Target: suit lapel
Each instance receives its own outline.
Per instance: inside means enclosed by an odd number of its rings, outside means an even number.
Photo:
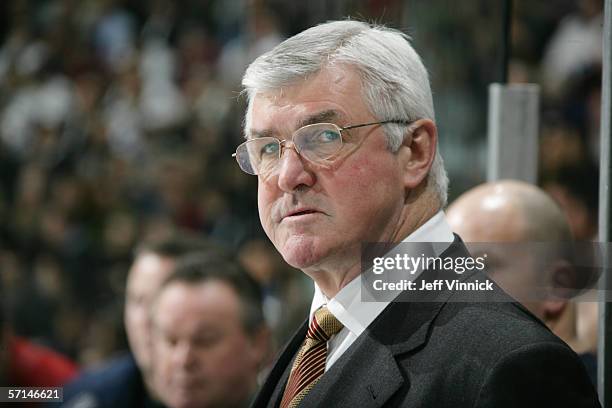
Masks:
[[[321,378],[300,404],[300,408],[329,407],[346,407],[377,408],[383,406],[388,399],[400,388],[405,381],[395,359],[390,350],[375,339],[364,332],[356,341]]]
[[[405,371],[399,368],[397,357],[402,354],[413,352],[425,344],[432,323],[452,293],[444,290],[432,292],[405,292],[393,301],[331,368],[323,376],[301,403],[300,408],[311,408],[325,406],[343,407],[378,408],[384,406],[401,387],[405,392],[409,389],[410,379]],[[461,240],[457,238],[441,256],[446,257],[466,256],[465,248]],[[446,279],[453,276],[454,272],[427,271],[420,278],[426,280]]]
[[[414,351],[427,342],[427,337],[432,323],[452,293],[450,290],[431,293],[422,291],[414,292],[404,292],[385,309],[381,314],[321,378],[300,404],[300,408],[312,408],[324,406],[374,408],[382,407],[402,387],[406,392],[410,385],[410,379],[405,371],[401,370],[396,356]],[[289,366],[304,338],[307,328],[307,320],[285,349],[275,365],[253,406],[273,408],[277,406],[290,370]],[[467,252],[461,240],[457,236],[455,240],[441,256],[446,257],[466,256]],[[433,280],[447,278],[446,273],[435,271],[428,271],[422,274],[421,279]]]
[[[388,306],[366,331],[381,343],[390,347],[393,355],[397,355],[409,352],[426,343],[429,330],[431,325],[442,308],[454,293],[443,286],[443,289],[430,291],[421,290],[417,291],[404,291]],[[448,280],[458,278],[454,271],[426,270],[420,276],[416,282],[419,287],[421,280],[431,282],[438,280]],[[457,236],[451,246],[439,256],[443,258],[468,255],[462,242]]]
[[[409,389],[411,379],[405,371],[401,370],[396,356],[414,351],[426,343],[430,326],[444,304],[443,302],[406,302],[398,301],[390,304],[377,319],[336,362],[323,376],[301,403],[300,408],[328,406],[341,407],[379,408],[384,406],[393,395],[401,388],[405,391]]]
[[[308,326],[308,319],[300,327],[285,347],[282,352],[274,363],[272,369],[268,375],[266,380],[251,406],[251,408],[271,408],[277,406],[289,374],[292,361],[303,341],[305,337]]]
[[[275,385],[275,387],[267,406],[267,408],[275,408],[279,407],[283,396],[286,384],[287,384],[295,356],[297,355],[299,347],[294,351],[293,356],[287,364],[284,369],[283,373],[278,381]]]

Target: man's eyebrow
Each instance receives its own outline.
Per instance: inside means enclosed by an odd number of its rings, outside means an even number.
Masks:
[[[338,112],[331,109],[329,110],[322,111],[306,117],[298,122],[297,127],[298,128],[309,125],[318,123],[329,122],[333,120],[338,118]]]
[[[274,131],[269,129],[261,130],[252,130],[252,128],[246,138],[249,139],[259,138],[264,137],[275,137],[275,133]]]
[[[296,129],[309,125],[319,123],[328,122],[332,121],[336,119],[340,116],[336,110],[329,109],[308,116],[302,119],[297,122]],[[256,130],[251,129],[247,138],[249,139],[265,137],[277,137],[276,132],[270,129]]]

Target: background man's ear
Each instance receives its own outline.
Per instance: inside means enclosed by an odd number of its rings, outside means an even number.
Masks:
[[[414,122],[409,126],[403,143],[398,152],[404,172],[404,183],[407,188],[413,189],[420,185],[427,176],[431,167],[435,154],[437,146],[437,129],[435,123],[429,119],[421,119]]]
[[[565,309],[567,305],[567,301],[559,299],[560,300],[556,300],[550,299],[552,300],[547,300],[542,303],[543,314],[544,316],[543,318],[544,322],[552,321],[556,320]]]
[[[583,289],[579,288],[578,269],[569,262],[563,259],[558,259],[551,265],[550,279],[552,291],[552,295],[555,297],[566,300],[574,296],[577,289]]]
[[[255,363],[260,369],[272,363],[274,354],[273,351],[273,345],[271,331],[266,325],[262,325],[252,336],[252,346],[250,350],[251,355]]]
[[[544,317],[546,323],[557,321],[567,306],[568,302],[574,292],[575,282],[575,270],[569,262],[560,259],[554,261],[547,272],[550,288],[546,299],[543,301],[541,306]]]

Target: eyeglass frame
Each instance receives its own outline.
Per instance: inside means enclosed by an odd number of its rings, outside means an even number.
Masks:
[[[279,140],[277,138],[271,137],[272,138],[278,140],[279,147],[278,160],[282,157],[286,142],[290,141],[293,142],[294,135],[301,130],[310,126],[323,125],[330,125],[338,129],[341,143],[339,150],[340,151],[344,145],[344,139],[342,135],[343,131],[362,127],[392,123],[403,125],[409,125],[415,122],[415,120],[391,119],[387,120],[355,125],[351,125],[342,127],[332,123],[325,122],[309,124],[296,129],[292,134],[291,140],[285,139]],[[231,156],[236,159],[240,169],[245,173],[251,175],[260,175],[260,173],[253,174],[245,171],[240,165],[237,155],[238,149],[255,139],[249,139],[237,146],[236,151]],[[300,151],[295,143],[293,145],[297,154],[311,163],[320,164],[302,155]],[[327,158],[321,160],[327,160]]]

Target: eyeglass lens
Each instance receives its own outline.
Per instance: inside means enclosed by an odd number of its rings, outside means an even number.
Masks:
[[[297,130],[293,136],[293,142],[300,155],[313,162],[329,159],[332,156],[339,151],[342,146],[342,138],[339,128],[331,124],[315,124],[303,127]],[[250,140],[242,144],[237,150],[237,160],[242,170],[250,174],[266,174],[274,169],[280,157],[281,143],[278,139],[271,137],[263,137]]]

